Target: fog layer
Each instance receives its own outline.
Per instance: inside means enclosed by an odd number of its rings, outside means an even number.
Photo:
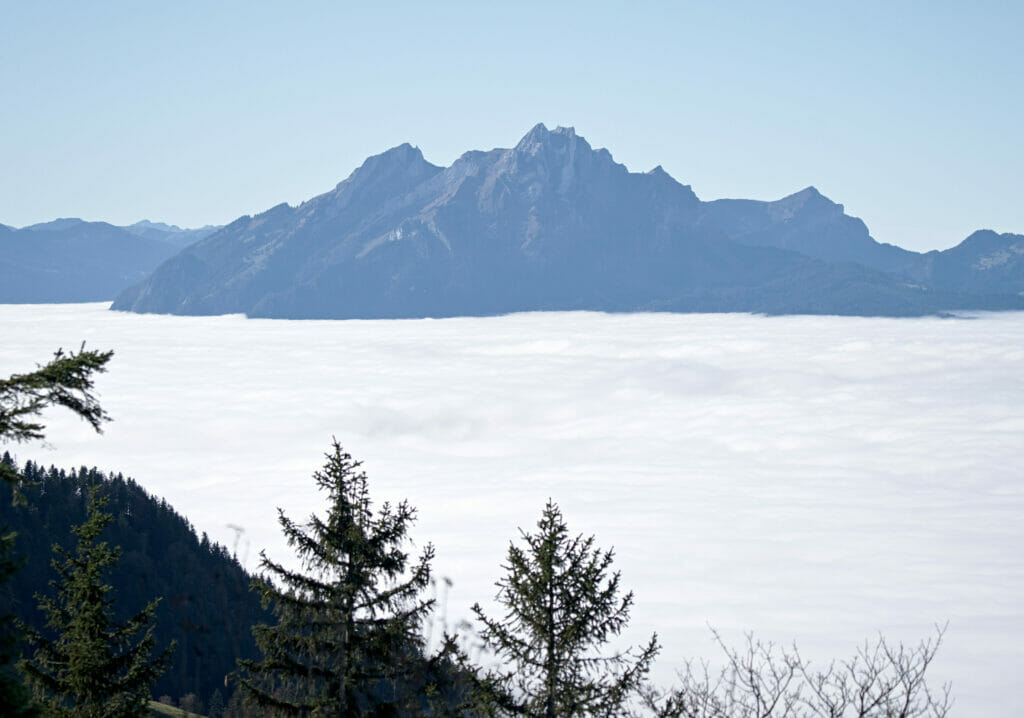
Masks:
[[[288,555],[276,525],[276,506],[299,518],[324,505],[310,481],[333,437],[365,464],[377,500],[407,499],[420,510],[414,538],[437,545],[436,571],[454,582],[445,602],[449,625],[467,617],[470,603],[491,599],[509,540],[535,523],[548,496],[560,503],[572,530],[596,534],[600,546],[614,546],[624,582],[637,596],[628,639],[637,644],[656,629],[665,648],[654,678],[667,683],[684,657],[717,657],[708,625],[737,643],[745,630],[781,642],[795,641],[813,658],[851,655],[857,644],[878,634],[914,642],[950,622],[931,680],[953,680],[959,715],[1015,716],[1024,645],[1024,313],[902,320],[822,317],[563,313],[463,319],[391,321],[280,321],[120,314],[97,305],[0,306],[0,376],[29,370],[60,346],[116,350],[109,372],[97,382],[102,402],[114,419],[101,437],[65,413],[47,413],[49,446],[14,446],[18,456],[67,467],[84,464],[131,475],[255,569],[260,548],[279,559]]]

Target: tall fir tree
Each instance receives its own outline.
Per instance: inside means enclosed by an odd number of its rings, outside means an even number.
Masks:
[[[91,490],[86,521],[73,529],[78,541],[74,556],[57,545],[52,565],[60,578],[50,583],[57,592],[55,598],[39,597],[41,610],[46,613],[49,627],[58,635],[53,641],[32,628],[26,630],[30,642],[36,646],[35,656],[22,662],[22,666],[48,716],[59,718],[128,718],[146,715],[151,686],[167,666],[173,644],[152,659],[155,608],[159,599],[153,601],[123,625],[113,622],[111,587],[104,582],[104,574],[120,557],[120,549],[97,539],[114,517],[102,510],[108,500]]]
[[[477,603],[472,609],[483,626],[480,635],[484,643],[506,666],[487,674],[481,684],[494,714],[552,718],[566,718],[578,716],[619,716],[625,714],[630,698],[640,690],[659,647],[655,634],[643,648],[604,654],[599,649],[626,627],[633,600],[632,591],[620,597],[620,572],[611,572],[613,550],[601,551],[594,545],[594,537],[570,536],[559,507],[549,500],[533,534],[520,531],[525,548],[510,543],[504,577],[497,582],[497,601],[506,611],[501,619],[490,618]]]
[[[376,514],[372,510],[366,475],[335,440],[324,467],[312,476],[319,489],[328,493],[329,507],[325,519],[313,514],[306,525],[296,524],[279,509],[279,522],[290,546],[296,551],[302,570],[292,570],[261,555],[265,578],[253,584],[277,617],[277,625],[259,625],[253,630],[263,656],[261,661],[240,661],[240,683],[251,705],[281,716],[359,716],[400,715],[410,686],[424,676],[422,626],[435,601],[420,597],[429,584],[433,546],[427,545],[413,566],[406,551],[409,528],[415,518],[415,510],[405,501],[394,506],[384,503]]]

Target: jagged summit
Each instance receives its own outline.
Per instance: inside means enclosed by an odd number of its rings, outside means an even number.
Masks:
[[[541,122],[533,126],[521,139],[516,145],[515,149],[525,148],[543,143],[551,134],[545,124]]]
[[[593,151],[585,139],[577,135],[573,127],[558,127],[550,132],[543,123],[538,123],[516,144],[515,151],[522,154],[535,155],[544,150],[557,152],[562,151],[576,151],[581,148],[587,151]]]
[[[426,161],[420,149],[406,142],[392,148],[382,153],[367,158],[360,167],[355,170],[346,181],[356,178],[387,176],[398,174],[421,174],[425,171],[441,169]]]
[[[518,311],[579,309],[613,311],[643,310],[917,314],[971,302],[920,289],[926,284],[910,274],[918,255],[874,242],[863,223],[811,187],[777,201],[721,200],[706,203],[658,166],[646,173],[630,172],[605,149],[595,149],[572,127],[549,128],[538,122],[512,148],[465,152],[447,169],[427,163],[419,149],[406,143],[369,158],[331,191],[291,209],[284,206],[254,217],[243,217],[163,264],[146,282],[121,294],[112,309],[191,314],[245,313],[251,316],[301,318],[374,318],[496,314]]]

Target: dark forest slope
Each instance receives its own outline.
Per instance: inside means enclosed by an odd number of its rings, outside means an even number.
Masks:
[[[93,469],[64,471],[27,462],[24,468],[24,477],[37,485],[24,488],[29,505],[13,507],[8,497],[0,501],[0,525],[17,530],[16,547],[27,563],[4,588],[10,593],[1,598],[10,603],[12,612],[44,632],[43,614],[36,609],[35,593],[51,594],[48,583],[56,576],[50,564],[54,542],[72,550],[75,544],[70,528],[85,521],[88,488],[97,484],[110,499],[107,509],[115,518],[102,537],[110,544],[122,546],[123,555],[108,580],[116,592],[115,612],[122,621],[155,597],[163,597],[157,609],[157,646],[178,641],[171,667],[154,688],[154,696],[197,694],[206,705],[216,689],[225,692],[224,677],[234,669],[236,657],[256,657],[250,626],[267,618],[256,595],[249,591],[250,577],[224,547],[197,535],[191,524],[164,501],[150,495],[133,480],[119,475],[107,476]]]

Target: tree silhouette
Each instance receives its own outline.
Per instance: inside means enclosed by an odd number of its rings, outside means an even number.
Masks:
[[[250,703],[277,715],[357,716],[394,714],[402,707],[402,685],[423,675],[421,626],[434,602],[419,596],[429,582],[433,546],[426,545],[417,563],[411,567],[405,546],[416,511],[404,501],[393,507],[385,502],[376,514],[372,511],[366,475],[335,440],[323,469],[312,476],[319,488],[328,493],[329,507],[325,519],[313,514],[306,525],[296,524],[279,509],[279,522],[290,546],[295,549],[303,569],[295,571],[262,555],[263,580],[253,583],[267,605],[272,604],[278,623],[253,628],[263,660],[238,662],[243,669],[240,681]]]
[[[83,344],[78,353],[58,350],[50,362],[27,374],[15,374],[6,379],[0,379],[0,442],[12,441],[17,443],[44,438],[45,425],[37,419],[42,411],[49,406],[63,406],[89,423],[97,432],[101,432],[102,424],[110,419],[92,392],[95,374],[104,372],[113,352],[86,351]],[[18,474],[8,466],[0,466],[0,477],[15,488],[15,500],[21,498],[16,489],[19,479]]]
[[[154,614],[158,599],[151,602],[140,612],[121,625],[113,621],[111,587],[104,583],[104,576],[120,555],[120,547],[112,548],[98,537],[114,517],[102,510],[108,500],[91,490],[86,522],[72,529],[79,539],[74,555],[57,546],[53,547],[57,556],[52,563],[60,578],[50,583],[57,591],[56,598],[39,597],[40,605],[58,638],[51,640],[35,629],[27,628],[28,640],[37,647],[34,656],[21,664],[48,715],[71,718],[124,718],[146,715],[151,686],[167,666],[173,644],[153,659],[150,655],[154,645]]]
[[[0,443],[11,441],[18,442],[44,438],[45,426],[36,419],[45,407],[52,405],[64,406],[88,421],[97,432],[109,418],[92,393],[94,373],[103,373],[113,352],[86,351],[83,344],[79,352],[65,354],[60,348],[49,363],[28,374],[12,375],[6,379],[0,379]],[[26,717],[37,714],[15,666],[20,654],[17,647],[21,638],[13,616],[7,608],[6,585],[24,563],[14,557],[15,534],[6,526],[0,528],[0,716]],[[24,503],[20,477],[12,461],[1,461],[0,466],[0,483],[10,486],[14,504]]]
[[[601,655],[599,648],[626,627],[633,598],[632,592],[620,597],[620,573],[611,571],[613,551],[601,551],[595,546],[594,537],[570,536],[558,506],[549,500],[533,534],[520,531],[525,547],[510,544],[504,576],[498,583],[497,601],[506,609],[501,619],[489,618],[478,603],[472,609],[484,627],[480,634],[486,646],[507,663],[507,669],[489,672],[482,683],[496,713],[549,718],[622,715],[629,698],[640,690],[659,647],[655,635],[643,648]]]

